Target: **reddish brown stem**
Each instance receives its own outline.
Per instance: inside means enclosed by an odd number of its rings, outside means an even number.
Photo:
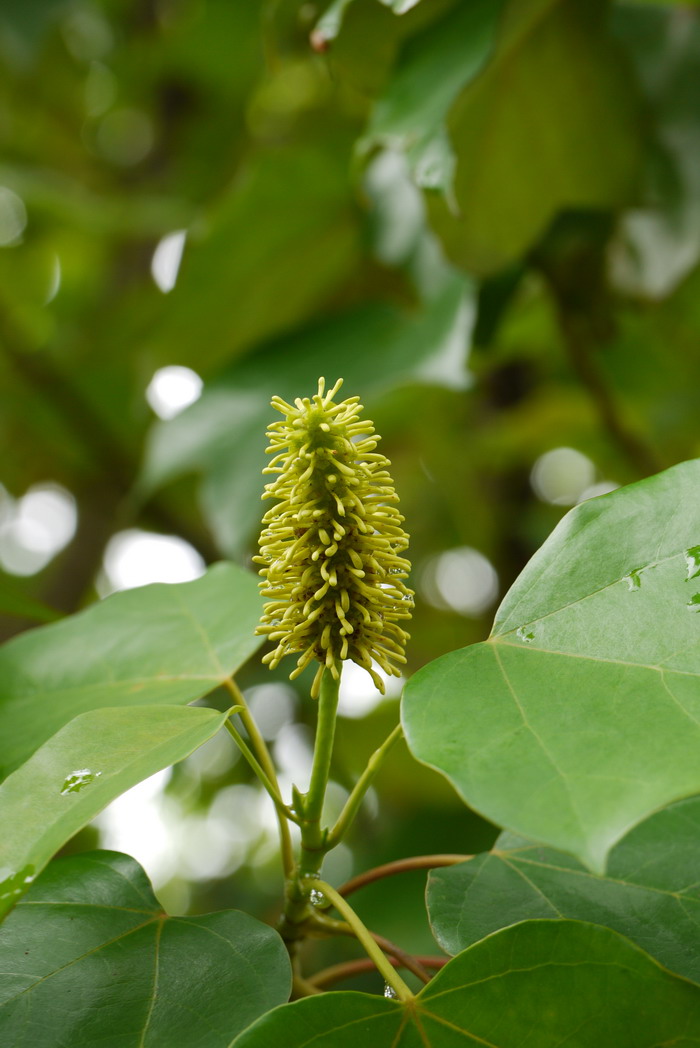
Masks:
[[[338,889],[339,895],[346,897],[365,885],[386,877],[413,870],[426,869],[448,866],[467,861],[473,858],[473,855],[459,854],[431,854],[433,855],[416,856],[394,861],[368,870],[351,879]]]
[[[318,989],[332,985],[337,982],[365,972],[377,970],[371,958],[361,958],[356,960],[340,963],[324,969],[305,981],[308,985]],[[420,955],[413,958],[424,968],[438,970],[448,962],[449,958]],[[391,963],[396,967],[402,967],[401,963],[396,957],[389,957]]]

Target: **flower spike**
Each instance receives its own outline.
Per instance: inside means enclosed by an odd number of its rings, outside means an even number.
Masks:
[[[289,404],[275,395],[271,405],[285,416],[268,429],[272,459],[264,472],[277,475],[266,487],[263,497],[277,500],[264,516],[260,540],[261,592],[268,599],[258,630],[278,646],[262,660],[274,669],[286,654],[300,654],[290,679],[297,677],[314,659],[320,663],[312,686],[311,696],[317,697],[324,671],[338,679],[338,663],[350,659],[366,670],[383,693],[384,683],[373,667],[373,661],[387,674],[399,676],[408,635],[398,623],[411,615],[413,593],[403,584],[411,565],[402,555],[408,546],[386,457],[376,451],[378,440],[371,421],[359,419],[362,408],[356,396],[335,404],[333,399],[343,383],[340,378],[327,393],[321,377],[316,395]]]

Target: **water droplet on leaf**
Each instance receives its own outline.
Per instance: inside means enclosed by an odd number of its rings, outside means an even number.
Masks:
[[[384,998],[396,999],[399,998],[395,990],[387,984],[385,984],[384,991]]]
[[[642,584],[641,575],[642,568],[639,569],[635,569],[622,579],[627,582],[629,592],[630,591],[634,591],[640,589]]]
[[[534,633],[532,630],[528,630],[523,626],[516,631],[516,635],[518,639],[525,643],[531,643],[534,639]]]
[[[686,570],[686,580],[690,580],[694,578],[700,577],[700,546],[696,546],[689,549],[685,552]]]
[[[94,772],[89,769],[79,769],[70,773],[66,778],[61,789],[61,795],[78,792],[88,785],[94,782],[102,773],[100,772]]]
[[[7,908],[1,904],[5,903],[12,902],[23,894],[29,884],[33,881],[35,869],[34,865],[27,865],[19,871],[15,873],[11,873],[0,881],[0,910]]]

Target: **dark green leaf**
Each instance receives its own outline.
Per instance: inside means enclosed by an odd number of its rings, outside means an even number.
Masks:
[[[700,488],[700,460],[684,463],[650,479],[584,503],[567,514],[512,587],[501,606],[489,641],[439,658],[415,675],[405,689],[403,714],[407,740],[415,756],[445,773],[469,804],[500,825],[574,854],[601,873],[609,850],[630,828],[664,804],[700,792],[700,710],[696,692],[700,667],[700,618],[696,612],[700,583],[698,492]]]
[[[668,973],[637,948],[608,929],[575,922],[532,921],[504,930],[473,946],[449,963],[408,1006],[358,993],[330,993],[286,1005],[263,1017],[234,1042],[236,1048],[303,1048],[355,1048],[359,1042],[367,1048],[453,1048],[470,1045],[488,1045],[492,1048],[519,1048],[528,1043],[539,1048],[558,1048],[565,1043],[578,1048],[654,1048],[663,1043],[687,1045],[700,1043],[700,988]]]
[[[253,635],[262,607],[254,576],[233,565],[220,563],[195,582],[170,585],[158,584],[118,593],[72,617],[26,633],[6,644],[0,652],[0,765],[6,775],[21,764],[36,748],[76,715],[105,706],[187,703],[207,694],[228,677],[255,651],[261,641]]]
[[[276,931],[236,909],[196,917],[172,918],[164,914],[141,867],[130,857],[111,852],[96,852],[54,861],[5,923],[0,948],[0,1041],[14,1048],[54,1048],[61,1043],[77,1048],[93,1048],[97,1044],[122,1048],[224,1048],[257,1017],[287,999],[291,982],[288,955]]]
[[[568,855],[504,834],[491,851],[457,866],[432,871],[428,880],[427,900],[431,923],[439,944],[453,955],[496,930],[529,918],[571,918],[603,924],[632,939],[668,968],[699,983],[700,965],[697,948],[700,902],[697,873],[700,857],[700,799],[695,798],[674,804],[637,827],[611,851],[606,878],[593,875]]]
[[[516,259],[541,232],[559,209],[576,207],[614,209],[632,201],[637,189],[641,151],[639,105],[625,60],[611,38],[607,24],[608,4],[603,0],[579,4],[556,0],[510,0],[505,10],[494,58],[458,98],[449,116],[448,129],[456,160],[453,207],[435,201],[434,222],[449,242],[451,255],[471,271],[492,272]]]
[[[182,759],[216,733],[223,725],[227,715],[210,709],[197,707],[142,706],[136,709],[122,708],[97,709],[78,716],[40,747],[36,753],[0,786],[0,824],[3,828],[0,844],[0,916],[12,906],[54,854],[113,799],[150,775]]]

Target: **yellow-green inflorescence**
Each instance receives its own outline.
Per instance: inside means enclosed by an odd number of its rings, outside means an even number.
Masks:
[[[275,396],[271,403],[284,417],[270,425],[268,453],[275,456],[264,472],[278,475],[262,496],[276,501],[264,516],[260,539],[261,589],[267,600],[259,630],[278,646],[262,659],[274,669],[286,654],[300,654],[290,678],[295,678],[315,659],[320,663],[312,687],[312,696],[317,697],[324,671],[338,678],[340,661],[352,660],[371,674],[375,685],[383,692],[383,682],[373,666],[373,661],[387,674],[399,676],[408,635],[399,623],[410,617],[414,596],[404,583],[411,566],[402,554],[409,546],[386,458],[376,451],[378,440],[371,421],[359,419],[362,408],[358,396],[334,403],[342,379],[325,393],[325,380],[319,379],[317,395],[290,404]]]

